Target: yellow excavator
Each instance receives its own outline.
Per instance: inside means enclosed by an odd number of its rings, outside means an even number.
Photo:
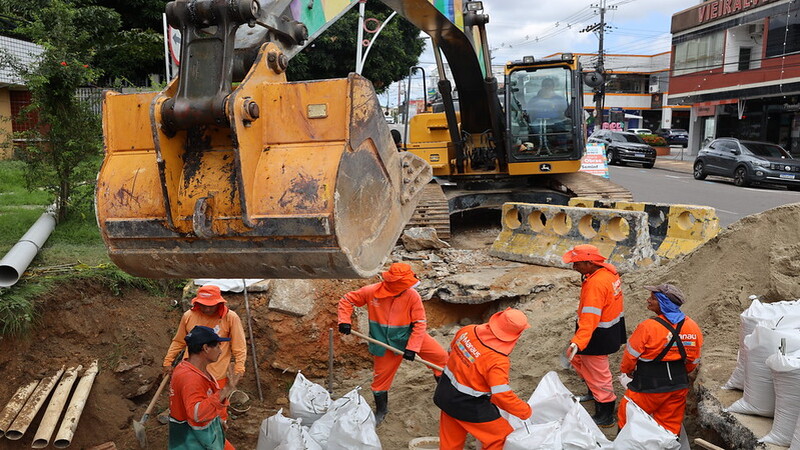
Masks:
[[[167,4],[166,15],[171,26],[181,31],[180,73],[162,92],[126,94],[107,92],[103,101],[103,125],[106,155],[98,177],[96,200],[97,221],[113,262],[132,275],[159,278],[350,278],[371,276],[378,271],[429,186],[432,174],[472,194],[456,197],[475,205],[485,199],[518,199],[511,192],[539,192],[560,204],[558,196],[585,195],[597,180],[587,181],[588,190],[535,182],[534,174],[577,174],[584,143],[579,73],[574,58],[545,64],[525,61],[508,69],[504,109],[488,64],[484,24],[488,20],[473,1],[460,11],[460,0],[381,0],[431,37],[441,72],[440,91],[445,95],[444,112],[415,117],[408,152],[397,152],[371,83],[354,73],[345,79],[287,83],[285,73],[289,60],[351,5],[347,0],[274,0],[262,6],[257,0],[175,0]],[[530,94],[525,83],[536,82],[545,68],[555,70],[568,87],[568,123],[533,118],[517,94]],[[459,111],[451,97],[440,52],[446,56],[459,96]]]

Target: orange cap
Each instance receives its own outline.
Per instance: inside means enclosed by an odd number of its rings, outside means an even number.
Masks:
[[[393,263],[390,267],[388,271],[382,273],[382,277],[383,281],[374,294],[376,298],[386,298],[396,296],[412,286],[416,285],[419,281],[416,277],[410,265],[405,263]]]
[[[221,295],[220,287],[213,285],[206,285],[199,288],[196,296],[191,301],[193,305],[198,303],[207,306],[214,306],[220,303],[225,303],[226,301]]]
[[[506,342],[513,342],[517,340],[525,329],[530,328],[526,315],[517,309],[507,308],[506,310],[496,313],[489,318],[488,326],[492,333],[500,340]]]
[[[562,261],[566,264],[585,261],[596,262],[604,262],[607,258],[600,254],[599,249],[593,245],[587,244],[583,244],[581,245],[577,245],[562,255]]]

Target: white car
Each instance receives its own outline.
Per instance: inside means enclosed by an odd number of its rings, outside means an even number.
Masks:
[[[385,119],[388,124],[394,124],[395,122],[394,116],[390,115],[385,115]]]
[[[637,134],[653,134],[653,133],[650,129],[640,128],[634,128],[632,129],[628,129],[628,133],[629,132]]]

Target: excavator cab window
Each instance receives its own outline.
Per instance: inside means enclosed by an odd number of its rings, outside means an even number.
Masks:
[[[556,159],[561,159],[572,156],[576,147],[573,115],[573,75],[568,66],[550,66],[516,70],[508,75],[507,86],[511,86],[507,93],[509,136],[511,143],[512,160],[522,161]]]

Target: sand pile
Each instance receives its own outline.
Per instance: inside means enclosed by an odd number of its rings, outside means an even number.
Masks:
[[[626,316],[629,333],[643,320],[652,314],[646,310],[644,301],[649,294],[642,286],[666,282],[674,283],[682,288],[689,299],[683,310],[698,322],[706,336],[700,380],[711,388],[724,384],[735,365],[738,343],[739,314],[749,305],[748,296],[755,294],[767,301],[800,298],[800,203],[780,207],[742,219],[694,252],[665,265],[629,274],[623,277],[626,300]],[[528,398],[543,375],[555,369],[567,386],[577,394],[586,390],[574,372],[560,368],[559,357],[571,336],[580,288],[579,278],[576,272],[568,283],[557,285],[551,290],[521,299],[516,305],[497,304],[489,313],[510,305],[524,310],[535,325],[526,332],[512,355],[511,387],[524,399]],[[433,382],[426,368],[405,363],[399,372],[390,395],[390,414],[378,431],[386,449],[407,449],[407,441],[414,437],[437,434],[439,410],[432,404]],[[458,326],[442,328],[434,337],[447,346]],[[612,360],[612,372],[618,372],[619,352]],[[622,388],[616,385],[619,395]]]

